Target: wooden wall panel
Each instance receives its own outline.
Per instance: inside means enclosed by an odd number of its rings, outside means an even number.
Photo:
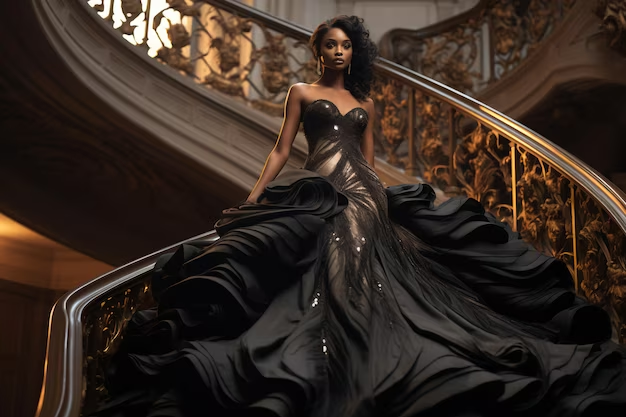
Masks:
[[[42,381],[47,335],[47,326],[50,309],[60,292],[16,283],[0,279],[0,417],[32,417],[35,413]]]

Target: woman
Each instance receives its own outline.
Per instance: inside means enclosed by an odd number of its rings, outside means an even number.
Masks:
[[[102,415],[197,416],[529,416],[626,415],[626,354],[622,348],[608,341],[611,331],[607,314],[575,297],[565,265],[532,249],[470,198],[453,199],[434,208],[434,191],[426,185],[406,185],[384,188],[375,174],[372,128],[375,108],[368,96],[376,50],[360,18],[341,16],[319,25],[310,42],[323,74],[315,84],[295,84],[287,96],[283,129],[256,185],[243,206],[226,210],[216,227],[222,239],[206,248],[187,245],[157,263],[152,287],[159,309],[138,312],[130,322],[123,345],[108,369],[108,387],[113,399],[98,412]],[[304,169],[280,174],[301,121],[310,149]]]

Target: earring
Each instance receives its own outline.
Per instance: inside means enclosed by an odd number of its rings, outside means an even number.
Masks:
[[[322,71],[321,58],[322,57],[318,58],[317,65],[317,74],[320,75],[322,74]]]
[[[351,73],[351,62],[348,67],[348,75],[352,74]]]

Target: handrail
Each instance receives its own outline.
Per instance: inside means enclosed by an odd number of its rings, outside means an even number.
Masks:
[[[217,233],[213,230],[155,252],[118,268],[86,283],[62,296],[55,304],[50,314],[47,347],[42,388],[36,416],[41,417],[55,416],[60,417],[79,416],[82,403],[83,381],[85,362],[85,349],[83,337],[85,330],[85,313],[105,296],[110,299],[115,295],[146,279],[146,274],[150,272],[159,256],[167,253],[184,243],[200,241],[213,241],[218,239]],[[129,312],[135,311],[137,304],[130,308]]]
[[[375,65],[376,81],[373,91],[378,114],[377,135],[378,153],[411,174],[418,174],[452,192],[464,193],[478,199],[490,210],[519,230],[525,239],[565,261],[573,273],[577,290],[605,307],[612,315],[618,338],[626,337],[626,318],[618,314],[624,307],[606,296],[608,288],[602,293],[593,292],[593,275],[610,274],[616,268],[626,271],[626,261],[615,239],[626,242],[626,195],[593,169],[545,138],[506,116],[472,98],[421,74],[381,58]],[[87,401],[92,404],[96,396],[93,380],[97,375],[98,358],[93,356],[94,349],[112,348],[130,314],[144,302],[150,303],[146,274],[152,267],[156,258],[178,246],[173,245],[100,277],[63,296],[56,304],[51,314],[45,376],[37,416],[42,417],[77,417]],[[250,33],[250,22],[263,31],[272,30],[301,43],[309,39],[310,31],[238,2],[229,0],[203,0],[221,13],[231,13],[240,30]],[[212,241],[218,238],[213,231],[190,240]],[[109,327],[107,336],[98,335],[104,323]],[[477,180],[486,178],[490,181],[484,184]],[[219,82],[210,87],[219,89]]]

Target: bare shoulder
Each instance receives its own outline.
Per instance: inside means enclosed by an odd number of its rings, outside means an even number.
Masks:
[[[306,83],[295,83],[289,88],[288,97],[288,101],[294,101],[298,103],[306,102],[309,95],[310,95],[311,85]]]
[[[367,97],[363,102],[363,106],[364,108],[370,115],[374,113],[375,109],[374,102],[372,98],[371,97]]]
[[[312,87],[311,85],[306,83],[301,82],[299,83],[292,84],[289,90],[290,94],[294,94],[300,96],[300,97],[305,96],[308,94]]]

